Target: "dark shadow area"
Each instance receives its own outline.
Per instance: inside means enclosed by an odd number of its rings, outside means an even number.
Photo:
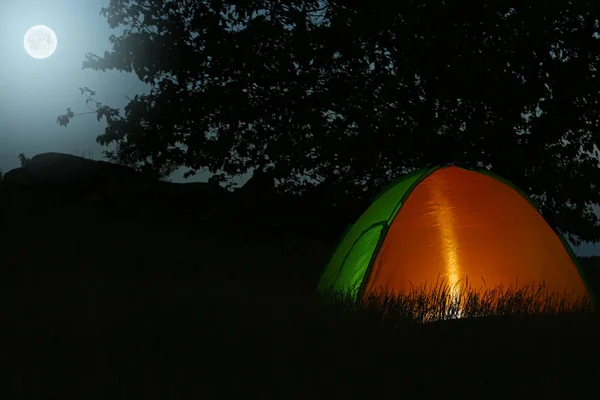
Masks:
[[[484,314],[473,301],[467,318],[423,320],[428,296],[404,303],[368,304],[316,296],[317,285],[333,249],[348,225],[363,213],[373,197],[399,177],[419,169],[451,164],[484,170],[509,180],[534,200],[547,224],[575,244],[600,241],[600,221],[592,207],[600,204],[600,120],[597,116],[600,102],[600,3],[590,0],[574,2],[522,1],[512,7],[500,0],[467,3],[436,0],[426,1],[350,2],[317,0],[244,2],[163,0],[150,2],[111,1],[101,11],[110,27],[120,30],[103,56],[86,53],[83,69],[129,71],[152,87],[148,94],[132,96],[122,111],[97,101],[94,89],[79,88],[90,112],[76,113],[69,109],[55,121],[66,128],[74,117],[107,122],[97,139],[110,163],[52,152],[20,157],[21,167],[0,175],[0,344],[0,399],[232,399],[241,398],[309,399],[466,398],[491,399],[532,398],[591,399],[600,397],[600,320],[596,311],[584,307],[555,314],[537,312],[524,296]],[[579,260],[590,289],[600,298],[600,260],[595,257]],[[173,183],[165,180],[182,167],[188,176],[207,174],[208,183]],[[482,197],[470,186],[464,191],[474,203]],[[233,181],[252,173],[252,178],[238,189]],[[387,216],[376,228],[386,229]]]

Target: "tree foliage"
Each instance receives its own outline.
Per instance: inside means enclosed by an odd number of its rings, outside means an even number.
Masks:
[[[190,174],[209,170],[214,182],[227,183],[234,177],[253,169],[270,171],[284,191],[301,191],[312,185],[326,185],[339,195],[353,198],[373,194],[401,173],[429,165],[449,162],[488,169],[515,182],[539,202],[544,216],[574,242],[600,240],[600,225],[590,205],[600,203],[598,152],[600,87],[598,77],[600,3],[592,1],[563,1],[523,0],[511,9],[504,0],[491,0],[470,4],[438,0],[372,1],[351,3],[334,0],[243,1],[169,0],[137,2],[114,0],[102,12],[111,27],[125,26],[122,36],[110,36],[113,49],[101,57],[88,53],[83,68],[134,72],[142,80],[153,85],[149,94],[133,97],[123,112],[93,100],[93,90],[81,89],[96,106],[93,112],[108,122],[104,133],[97,138],[100,145],[117,144],[117,151],[108,154],[114,160],[165,175],[184,165]],[[64,127],[75,115],[70,109],[57,120]]]

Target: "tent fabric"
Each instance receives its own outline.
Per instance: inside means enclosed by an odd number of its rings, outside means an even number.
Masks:
[[[434,285],[440,277],[453,287],[458,288],[468,279],[469,285],[476,289],[483,287],[538,285],[544,280],[549,290],[561,293],[565,291],[586,297],[588,292],[572,253],[562,238],[551,228],[538,211],[534,202],[506,181],[486,172],[475,171],[452,166],[443,166],[414,172],[394,183],[378,197],[342,238],[322,276],[318,289],[348,292],[354,297],[362,293],[384,291],[396,294],[410,290],[411,286]]]

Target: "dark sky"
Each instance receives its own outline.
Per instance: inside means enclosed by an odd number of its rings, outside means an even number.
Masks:
[[[81,66],[87,52],[101,55],[111,49],[108,39],[111,34],[119,35],[121,30],[111,30],[100,12],[102,7],[108,6],[109,0],[0,0],[0,46],[3,50],[0,60],[0,169],[5,172],[19,166],[17,155],[22,152],[28,157],[45,152],[60,152],[100,159],[103,148],[95,142],[96,136],[102,133],[105,125],[104,121],[98,122],[93,114],[76,117],[66,129],[56,123],[57,116],[65,113],[68,106],[76,113],[89,111],[78,88],[86,85],[97,92],[97,100],[122,110],[129,101],[124,97],[147,92],[149,87],[132,74],[109,71],[82,70]],[[56,32],[58,42],[56,50],[49,58],[35,59],[28,54],[24,47],[24,36],[28,29],[36,25],[46,25]],[[580,255],[600,254],[600,246],[583,245],[575,251]],[[182,169],[170,177],[173,182],[184,182]],[[187,181],[204,181],[208,177],[199,174]]]

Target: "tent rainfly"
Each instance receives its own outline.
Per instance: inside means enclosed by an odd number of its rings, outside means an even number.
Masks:
[[[382,192],[356,222],[343,235],[319,282],[318,292],[331,290],[348,293],[354,298],[363,294],[383,291],[396,295],[410,290],[412,286],[435,285],[439,278],[456,290],[467,278],[470,285],[490,288],[539,284],[544,281],[548,290],[557,293],[569,292],[577,296],[590,296],[581,274],[576,259],[564,238],[553,230],[540,214],[536,203],[509,182],[485,170],[471,170],[451,165],[446,165],[416,171],[401,178]]]

